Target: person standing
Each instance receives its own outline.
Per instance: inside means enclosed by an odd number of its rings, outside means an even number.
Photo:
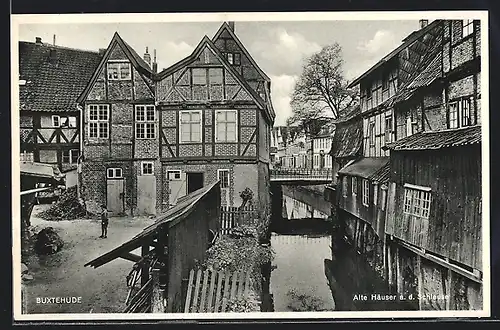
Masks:
[[[100,237],[101,238],[107,238],[107,234],[108,222],[109,222],[108,217],[108,213],[107,209],[105,205],[101,205],[101,223],[102,233]]]

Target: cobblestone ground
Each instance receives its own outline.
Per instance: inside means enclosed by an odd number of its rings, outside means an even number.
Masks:
[[[33,211],[32,224],[36,233],[46,227],[53,227],[65,243],[63,249],[54,255],[44,256],[33,255],[28,258],[27,265],[34,279],[23,283],[24,296],[23,303],[27,314],[49,313],[116,313],[122,310],[127,293],[126,276],[131,269],[132,262],[121,259],[117,259],[96,269],[83,266],[87,262],[120,245],[134,236],[153,221],[146,217],[133,217],[110,218],[107,240],[100,238],[100,222],[95,220],[47,221],[36,217],[36,214],[47,207],[47,205],[37,205]],[[70,304],[42,303],[42,299],[51,297],[81,297],[81,303]]]

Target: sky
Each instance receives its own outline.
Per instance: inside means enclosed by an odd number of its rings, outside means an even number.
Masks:
[[[295,83],[301,73],[304,60],[313,53],[320,51],[322,47],[338,42],[342,48],[344,60],[344,73],[347,79],[351,80],[362,74],[385,55],[402,43],[402,39],[419,28],[419,20],[346,21],[291,21],[235,22],[235,32],[260,67],[271,79],[271,96],[276,115],[275,126],[283,125],[292,112],[289,104]],[[147,46],[151,55],[156,48],[158,67],[159,71],[189,55],[205,35],[212,38],[223,22],[199,22],[110,23],[42,24],[24,24],[19,26],[19,40],[34,42],[36,37],[41,37],[43,43],[52,43],[55,34],[56,45],[96,51],[107,47],[115,31],[142,56]]]

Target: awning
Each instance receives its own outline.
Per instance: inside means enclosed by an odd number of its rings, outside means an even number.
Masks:
[[[389,157],[375,157],[371,158],[363,158],[353,163],[342,168],[338,173],[344,175],[358,176],[365,178],[370,178],[385,166],[389,161]]]
[[[161,215],[156,219],[155,223],[145,228],[137,235],[130,240],[126,242],[114,249],[87,263],[83,266],[90,266],[96,268],[122,256],[140,247],[144,244],[156,238],[159,229],[163,226],[173,227],[191,213],[191,212],[201,199],[214,189],[219,186],[219,180],[207,186],[199,189],[185,196],[181,199],[178,199],[178,203],[173,207]]]

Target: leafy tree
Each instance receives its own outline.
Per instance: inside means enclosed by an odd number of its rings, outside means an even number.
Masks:
[[[317,125],[322,123],[327,118],[337,119],[339,112],[343,109],[359,102],[359,92],[355,89],[347,89],[349,83],[344,76],[342,67],[343,63],[342,50],[338,42],[324,47],[318,52],[309,57],[305,62],[301,75],[296,83],[292,97],[291,106],[293,111],[293,115],[287,122],[288,125],[295,123],[302,127],[308,133],[313,134],[317,129]]]

